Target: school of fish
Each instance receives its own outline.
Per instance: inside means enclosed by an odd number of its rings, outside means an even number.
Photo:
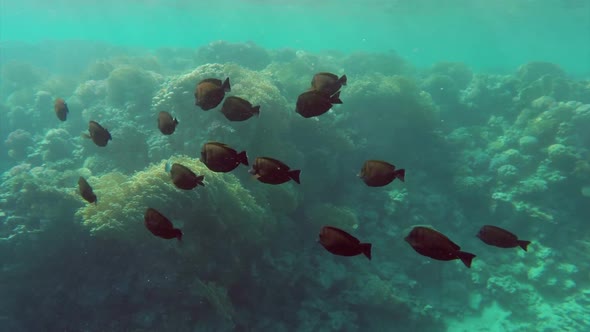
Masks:
[[[260,114],[260,105],[254,106],[247,100],[237,96],[224,96],[228,92],[232,92],[229,77],[222,80],[215,78],[204,79],[197,83],[194,94],[195,105],[206,111],[216,108],[223,102],[220,111],[228,121],[245,121]],[[327,72],[320,72],[313,76],[310,88],[299,95],[297,99],[295,112],[306,118],[317,117],[328,112],[334,105],[343,103],[340,98],[341,88],[347,84],[347,75],[338,76]],[[423,226],[414,226],[404,239],[418,254],[440,261],[460,260],[469,269],[476,254],[464,251],[446,236],[431,227]],[[318,241],[330,254],[341,256],[354,256],[363,255],[371,260],[372,243],[364,243],[344,230],[326,224],[320,229]],[[248,156],[244,150],[240,152],[224,143],[212,141],[203,144],[200,154],[200,160],[210,171],[222,173],[232,172],[241,165],[249,166]],[[301,169],[292,169],[285,163],[271,157],[259,156],[254,161],[249,172],[261,183],[278,185],[291,181],[300,184]],[[405,183],[405,169],[399,169],[389,162],[380,160],[367,160],[362,166],[358,176],[368,187],[383,187],[398,179]],[[483,225],[476,235],[485,244],[501,248],[511,248],[520,247],[527,252],[530,241],[522,240],[509,231],[493,225]],[[181,240],[183,234],[164,214],[148,206],[144,215],[144,226],[156,237]],[[184,165],[167,163],[165,171],[169,173],[172,184],[180,190],[192,190],[199,186],[205,186],[204,181],[205,175],[198,175]],[[95,121],[89,121],[88,134],[82,135],[92,140],[95,145],[105,148],[112,137],[110,132]],[[157,127],[163,135],[173,135],[180,121],[167,112],[159,112],[157,119]],[[91,186],[84,177],[80,177],[78,182],[79,194],[87,203],[98,204],[98,199]],[[56,116],[61,121],[66,121],[70,111],[64,99],[57,98],[54,105]]]

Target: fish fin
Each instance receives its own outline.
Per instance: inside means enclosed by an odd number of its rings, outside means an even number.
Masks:
[[[289,177],[294,180],[297,184],[300,184],[300,176],[301,170],[292,170],[288,172]]]
[[[247,156],[246,151],[241,151],[243,152],[238,153],[237,157],[239,162],[247,166],[249,165],[248,161],[248,157]]]
[[[197,178],[197,181],[198,185],[205,186],[203,182],[204,176],[205,175],[200,175],[202,176],[197,176],[196,180]]]
[[[230,92],[231,90],[230,82],[229,78],[230,77],[226,78],[222,85],[223,90],[226,92]]]
[[[338,80],[340,84],[346,86],[347,84],[347,77],[346,75],[342,75],[339,79],[340,80]]]
[[[343,103],[340,98],[340,90],[330,97],[330,103],[333,104],[341,104]]]
[[[254,106],[252,109],[253,113],[255,113],[258,117],[260,114],[260,106]]]
[[[165,172],[169,173],[171,170],[171,162],[169,161],[167,161],[165,165]]]
[[[372,248],[372,244],[370,243],[362,243],[360,244],[362,253],[370,260],[371,260],[372,256],[372,252],[371,254]]]
[[[405,169],[398,169],[400,170],[396,170],[394,174],[396,175],[394,176],[400,180],[400,181],[405,182]]]
[[[457,256],[469,269],[471,266],[472,261],[476,256],[476,255],[466,252],[461,251],[457,251]]]
[[[179,122],[178,122],[177,118],[173,118],[175,119],[173,120],[176,126],[177,125],[178,125]]]
[[[518,244],[524,251],[528,251],[528,245],[532,242],[530,241],[522,240],[518,240]]]

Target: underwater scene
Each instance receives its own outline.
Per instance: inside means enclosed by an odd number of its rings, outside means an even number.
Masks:
[[[214,0],[103,0],[0,0],[0,332],[188,331],[501,332],[590,332],[590,2],[585,0]]]

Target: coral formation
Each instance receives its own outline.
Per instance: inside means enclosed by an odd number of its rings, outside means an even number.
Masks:
[[[5,146],[8,151],[8,156],[18,161],[22,161],[28,156],[31,151],[33,147],[34,141],[32,135],[27,131],[21,129],[17,129],[9,134],[4,142]]]
[[[106,90],[108,101],[113,105],[117,107],[123,107],[129,104],[135,104],[140,109],[149,107],[153,93],[156,89],[157,85],[161,78],[153,72],[149,72],[133,66],[120,66],[111,71],[106,81]]]
[[[110,56],[91,58],[76,84],[71,77],[44,75],[33,64],[3,63],[0,84],[0,125],[8,158],[0,160],[4,172],[0,180],[0,245],[7,253],[2,266],[7,301],[16,319],[0,318],[12,330],[129,330],[222,330],[387,331],[393,320],[408,330],[433,331],[463,327],[468,323],[511,330],[581,331],[590,324],[587,318],[589,296],[587,276],[590,238],[583,233],[589,212],[590,162],[588,144],[590,137],[590,84],[571,79],[558,65],[542,62],[525,64],[512,75],[475,74],[465,63],[443,62],[419,71],[395,53],[315,53],[289,49],[269,51],[253,44],[215,42],[197,49],[162,49],[146,56],[123,50],[85,49]],[[195,158],[204,142],[217,139],[255,156],[273,156],[303,170],[301,185],[267,186],[251,179],[243,167],[230,174],[212,173]],[[423,260],[409,251],[403,240],[405,229],[414,224],[429,224],[448,232],[462,246],[478,255],[471,269]],[[231,78],[232,94],[261,105],[261,116],[244,123],[230,123],[217,111],[203,112],[194,106],[194,86],[204,78]],[[341,91],[342,104],[317,119],[303,119],[293,112],[297,95],[309,88],[311,76],[322,70],[350,77]],[[374,261],[332,256],[314,242],[321,225],[340,227],[373,244]],[[354,175],[368,158],[382,158],[408,170],[407,183],[398,181],[380,190],[370,190]],[[527,251],[486,247],[474,237],[478,227],[485,223],[507,228],[532,242]],[[153,237],[142,223],[146,207],[157,208],[185,232],[181,243]],[[186,191],[176,189],[164,167],[167,162],[179,162],[204,178],[205,186]],[[104,150],[79,137],[91,120],[99,121],[112,132],[113,142]],[[164,110],[179,118],[178,130],[170,137],[159,134],[155,115]],[[64,124],[56,121],[51,104],[57,96],[66,99],[73,115]],[[84,202],[75,188],[79,176],[86,178],[99,198],[96,205]],[[55,319],[56,308],[68,312],[75,307],[84,323]],[[24,287],[19,276],[44,275]],[[112,321],[113,308],[126,319]],[[45,310],[32,310],[38,302]]]
[[[265,49],[251,42],[243,43],[231,43],[220,40],[208,44],[199,48],[196,55],[199,63],[227,63],[232,62],[237,64],[242,67],[254,70],[260,70],[266,67],[271,61],[271,57]]]
[[[249,192],[241,187],[238,181],[233,175],[212,173],[197,160],[186,157],[174,157],[170,161],[180,163],[198,174],[205,174],[205,187],[187,193],[176,189],[164,169],[166,161],[154,164],[128,177],[118,172],[113,172],[88,179],[98,197],[98,205],[86,205],[77,211],[76,215],[94,236],[131,241],[144,240],[148,235],[141,222],[144,210],[148,207],[159,209],[170,218],[184,225],[184,240],[194,241],[204,246],[216,242],[214,233],[223,232],[239,234],[239,240],[255,243],[262,242],[265,231],[273,226],[273,222],[262,207]]]

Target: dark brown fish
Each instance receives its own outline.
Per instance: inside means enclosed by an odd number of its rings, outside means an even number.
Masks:
[[[325,113],[331,109],[334,104],[343,104],[339,97],[340,93],[341,92],[337,92],[333,95],[329,95],[319,91],[314,90],[310,90],[299,95],[297,100],[296,107],[296,112],[305,118],[308,118],[321,115]]]
[[[177,238],[180,242],[182,239],[182,232],[180,229],[174,228],[170,220],[163,215],[158,211],[152,208],[147,208],[144,217],[144,224],[149,231],[154,235],[166,239],[170,239]]]
[[[278,160],[266,157],[257,157],[252,168],[249,172],[257,178],[261,182],[269,184],[281,184],[293,180],[299,184],[300,182],[300,170],[290,170],[289,166]]]
[[[212,109],[216,107],[220,104],[224,97],[226,92],[232,91],[231,90],[229,78],[226,78],[223,82],[218,79],[208,78],[210,79],[205,79],[198,83],[194,94],[195,98],[195,105],[201,107],[201,109],[206,111]]]
[[[513,248],[519,246],[525,251],[527,251],[528,245],[532,242],[524,240],[519,240],[516,235],[506,230],[496,226],[488,225],[484,225],[479,231],[476,236],[480,239],[486,244],[502,248]]]
[[[384,186],[390,183],[397,178],[404,183],[405,179],[405,169],[395,169],[395,166],[391,164],[384,161],[374,160],[367,160],[364,164],[358,176],[365,182],[367,186],[374,187],[379,187]]]
[[[370,260],[371,258],[371,253],[372,243],[361,243],[357,238],[342,230],[331,226],[324,226],[321,230],[319,236],[319,241],[326,250],[335,255],[346,256],[355,256],[363,254]]]
[[[91,138],[96,145],[100,147],[105,147],[112,138],[108,130],[102,127],[101,125],[94,121],[89,121],[89,135],[86,135],[86,137]]]
[[[244,99],[234,96],[230,96],[225,99],[220,112],[229,120],[232,121],[244,121],[250,118],[255,115],[259,116],[260,112],[260,106],[254,106],[248,101]]]
[[[225,144],[217,142],[208,142],[203,145],[201,152],[201,161],[211,170],[215,172],[229,172],[235,169],[240,164],[249,165],[247,156],[245,150],[239,153],[235,150]]]
[[[97,202],[97,197],[94,193],[92,188],[86,180],[85,178],[81,177],[80,176],[78,182],[79,192],[83,199],[90,203],[92,203],[96,204]]]
[[[172,181],[177,188],[185,190],[191,190],[199,185],[204,186],[203,180],[204,176],[198,176],[188,168],[178,163],[173,163],[170,170]]]
[[[168,112],[163,111],[159,113],[158,118],[158,127],[162,134],[166,135],[170,135],[174,133],[175,129],[179,122],[178,123],[177,119],[172,117]]]
[[[342,75],[339,79],[337,75],[331,73],[325,72],[322,72],[315,74],[311,82],[311,87],[315,90],[320,91],[328,95],[333,95],[341,89],[341,87],[347,85],[347,79],[346,75]]]
[[[54,107],[55,113],[59,120],[64,121],[66,121],[69,110],[67,105],[63,98],[58,98],[55,100]]]
[[[447,261],[459,259],[469,268],[470,268],[472,260],[476,255],[470,253],[461,251],[459,246],[453,242],[444,235],[433,229],[427,227],[417,226],[405,237],[405,241],[409,243],[415,251],[422,255],[438,260]]]

